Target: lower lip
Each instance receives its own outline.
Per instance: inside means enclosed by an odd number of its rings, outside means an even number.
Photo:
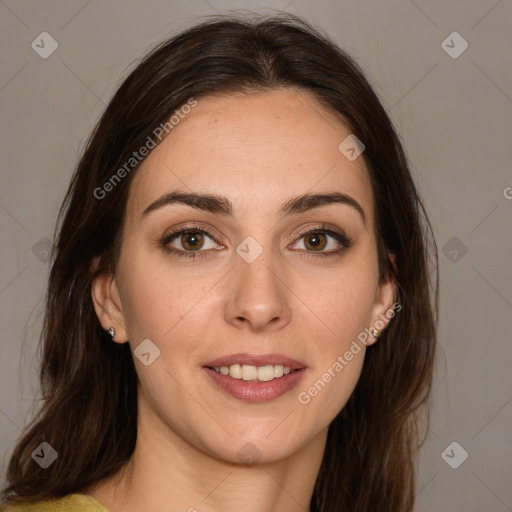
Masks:
[[[257,382],[245,381],[241,379],[235,379],[229,376],[218,373],[208,367],[203,368],[213,381],[221,388],[235,398],[248,402],[257,403],[269,401],[277,398],[292,390],[298,383],[305,373],[305,368],[295,371],[281,377],[265,382]]]

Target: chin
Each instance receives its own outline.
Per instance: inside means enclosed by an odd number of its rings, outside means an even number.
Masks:
[[[315,437],[314,432],[309,435],[301,428],[293,429],[283,421],[284,417],[272,421],[272,427],[268,428],[269,423],[264,421],[264,428],[257,427],[254,420],[250,420],[250,425],[246,423],[243,433],[237,434],[237,430],[231,430],[229,434],[222,435],[220,439],[212,440],[211,434],[204,441],[206,452],[217,459],[232,463],[249,465],[271,463],[286,459],[301,450],[308,441]],[[282,428],[278,425],[282,422]]]

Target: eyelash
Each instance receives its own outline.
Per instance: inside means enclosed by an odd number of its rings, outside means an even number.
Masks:
[[[191,258],[194,260],[196,257],[201,258],[206,257],[209,250],[205,251],[184,251],[169,247],[168,244],[179,235],[198,232],[206,234],[214,240],[214,236],[209,230],[204,227],[192,225],[172,232],[164,236],[160,241],[160,245],[165,252],[179,258]],[[306,251],[303,257],[310,258],[325,257],[339,255],[343,253],[352,246],[352,242],[343,232],[339,232],[329,228],[327,225],[323,224],[322,225],[299,233],[298,240],[308,235],[323,233],[329,235],[342,245],[341,249],[335,251],[314,253],[313,251]]]

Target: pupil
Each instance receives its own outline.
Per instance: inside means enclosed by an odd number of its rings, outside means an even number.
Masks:
[[[307,244],[310,248],[317,248],[321,247],[325,244],[324,243],[322,239],[323,238],[321,234],[311,234],[306,238]]]
[[[310,242],[310,245],[315,246],[317,246],[319,243],[319,237],[316,235],[311,235]],[[312,243],[311,241],[312,239],[313,241]],[[315,241],[316,239],[316,243]]]
[[[201,237],[202,236],[197,233],[189,233],[185,235],[185,241],[184,246],[193,249],[197,249],[200,245]]]

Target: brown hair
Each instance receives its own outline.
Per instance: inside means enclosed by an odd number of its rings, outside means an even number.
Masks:
[[[41,376],[43,406],[18,443],[9,462],[4,498],[12,503],[32,501],[74,493],[115,473],[128,461],[134,449],[137,433],[136,374],[129,345],[111,343],[99,324],[91,299],[91,281],[99,272],[115,272],[128,193],[136,167],[112,187],[106,199],[97,199],[98,191],[182,104],[209,94],[260,91],[284,87],[310,91],[323,106],[338,116],[365,145],[363,156],[371,177],[375,201],[375,233],[378,243],[380,282],[392,277],[396,281],[402,307],[377,344],[368,347],[362,373],[350,400],[329,427],[327,444],[311,503],[312,512],[352,511],[410,512],[413,506],[415,475],[413,458],[419,445],[418,415],[427,409],[434,363],[438,302],[437,249],[429,222],[411,175],[402,146],[382,105],[358,66],[332,40],[298,17],[284,14],[254,19],[229,16],[214,17],[167,40],[146,56],[119,87],[93,132],[78,165],[60,211],[46,301],[46,312],[41,338],[42,357]],[[44,471],[31,458],[32,451],[45,440],[58,451],[58,459]],[[101,254],[102,258],[95,275],[91,275],[91,260]],[[397,272],[390,263],[387,250],[396,255]]]

